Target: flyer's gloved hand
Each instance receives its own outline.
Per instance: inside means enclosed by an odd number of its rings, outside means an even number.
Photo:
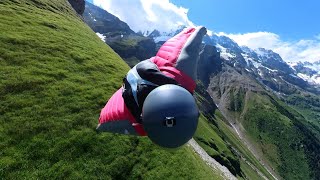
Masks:
[[[159,50],[156,56],[151,59],[159,68],[162,72],[168,76],[173,78],[181,85],[192,93],[196,86],[197,63],[198,61],[200,49],[203,37],[207,32],[205,27],[198,27],[194,28],[187,28],[177,35],[165,42]]]

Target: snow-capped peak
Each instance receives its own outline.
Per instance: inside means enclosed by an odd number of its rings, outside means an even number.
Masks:
[[[254,49],[254,52],[258,54],[258,55],[264,57],[262,56],[267,56],[268,53],[267,52],[264,48],[257,48],[259,49]]]
[[[320,71],[320,63],[318,64],[319,63],[314,63],[310,65],[307,65],[305,66],[316,71],[319,73]]]
[[[216,45],[216,46],[220,52],[220,56],[224,59],[226,60],[230,60],[236,57],[236,55],[231,53],[230,53],[228,49],[224,47],[219,44]]]
[[[149,31],[145,32],[141,32],[139,33],[146,37],[150,37],[153,38],[156,43],[162,41],[166,41],[180,32],[185,28],[187,27],[183,25],[179,26],[178,25],[177,29],[172,29],[169,31],[163,31],[155,30],[151,32]]]
[[[298,76],[304,80],[312,84],[315,84],[320,85],[320,63],[316,62],[312,63],[308,62],[292,62],[288,63],[297,73]]]

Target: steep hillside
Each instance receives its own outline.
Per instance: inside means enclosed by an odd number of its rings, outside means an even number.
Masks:
[[[320,97],[315,95],[311,93],[304,92],[300,92],[298,93],[282,97],[283,101],[284,101],[291,105],[305,117],[312,126],[315,126],[315,129],[317,129],[319,133],[320,131]]]
[[[154,145],[146,138],[142,138],[105,133],[97,134],[95,130],[99,113],[105,102],[121,84],[122,78],[129,68],[121,58],[109,47],[99,39],[91,29],[84,24],[66,0],[0,0],[0,134],[0,177],[6,179],[161,179],[220,179],[219,172],[213,171],[187,146],[174,150],[165,150]]]
[[[210,96],[201,82],[198,82],[196,92],[196,97],[199,105],[200,111],[203,113],[200,117],[197,131],[194,138],[199,144],[207,153],[221,164],[228,168],[230,171],[232,173],[240,179],[261,179],[265,178],[270,179],[275,179],[265,168],[261,163],[250,151],[247,146],[243,141],[243,139],[236,134],[233,130],[232,125],[225,118],[223,114],[213,102]]]

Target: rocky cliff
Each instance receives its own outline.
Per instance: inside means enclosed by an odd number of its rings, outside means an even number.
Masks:
[[[68,0],[71,5],[78,14],[81,15],[84,13],[85,7],[85,0]]]

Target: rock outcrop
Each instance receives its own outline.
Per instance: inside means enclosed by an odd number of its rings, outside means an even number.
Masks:
[[[83,12],[84,14],[85,6],[85,0],[68,0],[68,1],[77,13],[82,16]]]

